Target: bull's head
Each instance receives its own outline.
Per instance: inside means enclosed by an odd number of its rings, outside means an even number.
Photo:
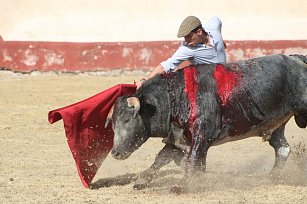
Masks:
[[[114,108],[112,115],[112,121],[114,133],[114,141],[113,145],[112,156],[117,159],[126,159],[146,141],[150,137],[146,131],[144,123],[140,113],[141,108],[141,103],[138,97],[119,97],[116,102]]]

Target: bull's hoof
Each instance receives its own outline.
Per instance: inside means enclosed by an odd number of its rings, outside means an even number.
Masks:
[[[276,181],[281,181],[283,179],[283,175],[281,171],[282,170],[272,170],[270,174],[270,177],[269,177],[271,181],[278,182]]]
[[[275,184],[280,184],[284,183],[286,178],[284,174],[283,173],[281,168],[273,168],[271,171],[270,175],[269,176],[269,180]]]
[[[180,167],[182,164],[183,155],[182,157],[181,155],[174,158],[174,160],[175,164]]]
[[[187,193],[187,188],[185,186],[181,185],[175,185],[177,186],[173,186],[170,191],[171,193],[179,195],[182,194]]]
[[[146,180],[148,179],[142,178],[138,178],[135,183],[133,187],[133,189],[137,190],[141,190],[147,187],[147,186],[150,181]]]

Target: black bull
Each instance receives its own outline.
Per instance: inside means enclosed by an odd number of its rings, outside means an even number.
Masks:
[[[150,137],[161,137],[168,141],[165,146],[159,153],[154,164],[142,174],[134,187],[139,189],[144,187],[161,167],[173,160],[177,162],[183,157],[184,151],[188,151],[185,167],[185,173],[181,184],[171,189],[180,193],[194,171],[205,169],[207,152],[210,146],[259,135],[275,149],[275,163],[272,173],[283,166],[290,152],[290,147],[284,135],[285,125],[293,115],[298,126],[306,129],[307,121],[307,57],[296,55],[292,56],[274,55],[234,63],[192,66],[171,73],[159,75],[150,80],[146,81],[134,95],[129,97],[121,97],[116,101],[113,114],[114,142],[112,154],[116,159],[126,159]],[[180,145],[178,138],[185,141],[188,145]]]

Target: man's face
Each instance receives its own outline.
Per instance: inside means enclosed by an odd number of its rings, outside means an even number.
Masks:
[[[186,42],[189,47],[193,47],[199,43],[202,42],[201,37],[201,29],[197,30],[197,32],[191,32],[186,36],[184,37],[184,41]]]

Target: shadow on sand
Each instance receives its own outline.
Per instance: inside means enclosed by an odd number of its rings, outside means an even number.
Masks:
[[[123,186],[128,185],[133,182],[136,181],[139,175],[139,173],[134,173],[130,174],[126,174],[114,177],[108,178],[100,179],[90,185],[90,189],[96,189],[105,188],[113,186]],[[177,174],[181,174],[181,172],[180,170],[176,170],[171,169],[167,170],[163,170],[158,173],[154,178],[154,180],[158,179],[171,175]]]
[[[266,170],[261,172],[261,168],[263,168],[261,159],[260,157],[254,165],[242,165],[241,168],[234,172],[228,171],[220,171],[210,170],[195,176],[195,178],[191,180],[191,191],[194,192],[227,189],[233,189],[250,190],[254,188],[269,185],[278,185],[280,184],[292,186],[307,186],[307,158],[305,152],[298,154],[293,152],[287,163],[286,168],[283,169],[279,178],[274,178],[270,177],[270,173]],[[164,189],[169,188],[177,184],[181,179],[183,175],[181,170],[178,168],[176,169],[168,169],[159,171],[152,181],[148,184],[147,188],[156,189]],[[140,173],[132,173],[113,177],[100,179],[90,185],[90,189],[94,189],[105,188],[113,186],[123,186],[128,185],[136,181]]]

